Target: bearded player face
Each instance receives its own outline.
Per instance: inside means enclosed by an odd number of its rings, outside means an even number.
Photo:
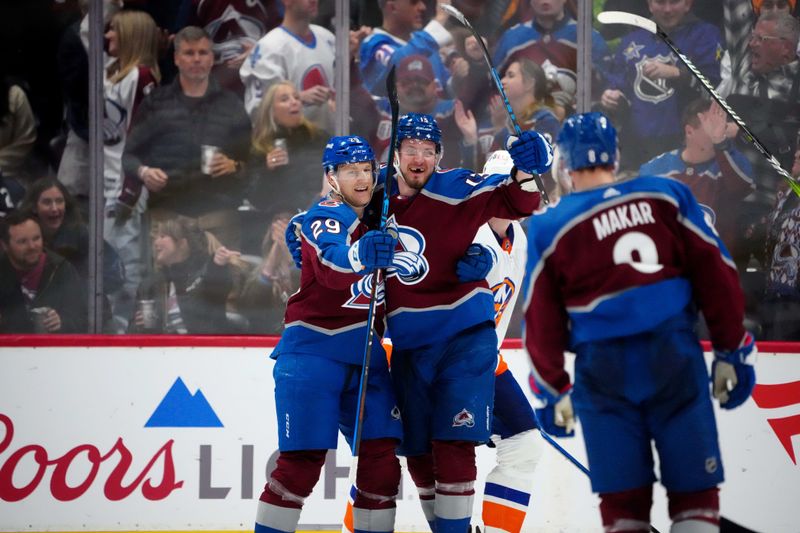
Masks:
[[[398,166],[403,179],[408,186],[413,189],[421,190],[430,178],[436,168],[437,161],[436,144],[432,141],[416,139],[404,139],[398,151]]]

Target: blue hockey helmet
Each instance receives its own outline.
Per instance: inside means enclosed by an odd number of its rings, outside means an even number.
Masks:
[[[569,170],[577,170],[590,167],[609,165],[614,165],[616,161],[617,143],[617,136],[616,131],[610,121],[602,112],[589,112],[570,116],[564,122],[562,128],[557,138],[557,144],[560,154],[564,159]]]
[[[397,128],[397,138],[398,148],[404,139],[415,139],[431,141],[435,143],[437,152],[441,151],[441,131],[434,117],[426,114],[410,112],[399,117]]]
[[[331,137],[326,145],[323,153],[322,162],[323,167],[326,173],[330,171],[335,171],[339,165],[352,163],[365,162],[369,162],[373,164],[373,169],[377,169],[376,159],[373,150],[367,141],[363,137],[355,135],[348,136],[335,136]]]

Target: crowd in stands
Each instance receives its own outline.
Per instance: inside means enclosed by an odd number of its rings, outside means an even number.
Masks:
[[[609,114],[621,133],[620,173],[623,177],[641,173],[667,176],[687,182],[733,255],[747,294],[749,326],[763,339],[800,340],[800,200],[661,39],[641,29],[596,24],[587,45],[592,62],[592,74],[578,72],[578,3],[574,0],[351,0],[350,35],[334,34],[332,0],[104,0],[104,117],[89,116],[88,0],[7,0],[0,10],[0,220],[0,332],[74,333],[87,331],[89,239],[90,152],[89,123],[102,119],[104,158],[102,212],[104,318],[102,332],[280,334],[285,303],[300,281],[282,236],[290,217],[326,192],[320,160],[325,141],[334,131],[337,103],[349,95],[350,131],[367,138],[383,162],[387,159],[392,117],[384,83],[388,72],[394,66],[400,111],[435,115],[443,133],[443,165],[480,169],[491,151],[503,148],[514,131],[476,38],[438,6],[450,2],[469,18],[484,40],[521,129],[535,129],[554,140],[565,117],[577,111],[578,85],[590,79],[592,107]],[[788,172],[800,176],[800,8],[795,0],[604,0],[595,8],[629,11],[653,19],[717,89]],[[568,192],[569,186],[557,164],[543,180],[551,197]],[[349,60],[349,94],[334,93],[335,62]],[[350,58],[335,57],[335,39],[348,39]]]

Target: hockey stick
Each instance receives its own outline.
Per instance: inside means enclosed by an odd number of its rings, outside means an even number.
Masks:
[[[369,370],[374,334],[375,310],[377,306],[377,288],[381,281],[384,269],[376,269],[372,274],[373,278],[370,293],[370,301],[367,322],[367,335],[359,385],[357,414],[355,422],[352,443],[352,458],[349,475],[350,489],[348,496],[348,503],[343,523],[342,533],[351,533],[355,532],[353,517],[353,505],[357,492],[356,482],[358,466],[358,460],[365,409],[366,391],[369,375]],[[393,162],[397,135],[397,127],[399,115],[399,106],[397,96],[395,78],[395,68],[393,65],[386,78],[386,85],[388,98],[390,103],[392,119],[391,126],[391,136],[383,191],[380,224],[380,229],[385,231],[387,222],[391,182],[395,169]]]
[[[488,50],[482,38],[473,27],[463,14],[459,10],[448,4],[442,4],[440,7],[449,15],[455,18],[472,33],[480,45],[485,60],[490,70],[492,78],[503,100],[505,109],[513,126],[517,137],[521,135],[522,132],[504,89],[497,71],[493,64]],[[533,177],[542,197],[543,202],[546,204],[550,203],[548,195],[544,187],[539,174],[533,173]]]
[[[540,433],[544,439],[546,441],[563,456],[588,477],[590,473],[589,469],[581,463],[573,456],[562,447],[547,433],[540,427]]]
[[[590,477],[590,472],[588,468],[581,463],[573,456],[557,443],[542,427],[535,409],[534,410],[534,416],[536,420],[538,428],[542,437],[555,449],[588,477]],[[654,526],[650,525],[650,533],[661,533]]]
[[[658,36],[679,58],[688,69],[700,82],[715,100],[734,121],[744,133],[745,139],[753,145],[766,159],[778,174],[786,180],[789,187],[800,197],[800,184],[787,171],[783,169],[778,161],[749,129],[744,122],[719,94],[705,77],[691,61],[691,60],[680,51],[670,38],[654,21],[631,13],[619,11],[605,11],[597,15],[598,21],[604,24],[622,24],[635,26]]]

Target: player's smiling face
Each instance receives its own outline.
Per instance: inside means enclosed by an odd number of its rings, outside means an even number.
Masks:
[[[354,207],[363,207],[369,204],[374,190],[373,169],[372,163],[368,162],[359,162],[357,163],[343,164],[338,166],[335,176],[339,191],[345,202]]]
[[[435,169],[437,156],[435,143],[427,140],[413,139],[404,139],[401,144],[399,152],[399,169],[406,184],[413,189],[419,190],[423,188],[431,176]]]

